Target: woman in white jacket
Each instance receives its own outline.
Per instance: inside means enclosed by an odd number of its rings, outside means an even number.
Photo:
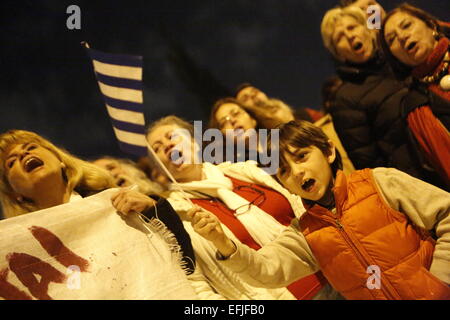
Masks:
[[[159,158],[179,184],[169,186],[171,190],[168,200],[181,217],[191,237],[198,264],[214,290],[227,299],[329,299],[332,291],[319,273],[293,283],[286,288],[273,290],[263,290],[252,287],[242,281],[239,276],[218,264],[212,244],[197,235],[193,230],[185,214],[192,208],[194,204],[214,213],[219,219],[228,236],[256,250],[275,239],[295,217],[304,211],[300,198],[292,195],[253,162],[225,163],[216,166],[206,162],[202,163],[197,158],[199,147],[193,140],[193,127],[188,123],[174,116],[170,116],[159,120],[150,126],[147,133],[147,140]],[[208,297],[208,293],[196,292],[203,298]],[[210,298],[218,298],[212,294]]]

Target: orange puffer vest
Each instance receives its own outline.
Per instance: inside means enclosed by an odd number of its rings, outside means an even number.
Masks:
[[[431,264],[434,248],[434,241],[428,233],[410,223],[405,215],[389,207],[380,193],[370,169],[353,172],[347,178],[340,170],[337,175],[334,191],[336,206],[336,214],[318,205],[309,208],[300,221],[301,228],[320,266],[322,272],[332,286],[347,299],[450,299],[450,288],[428,271]],[[380,270],[375,274],[372,270]]]

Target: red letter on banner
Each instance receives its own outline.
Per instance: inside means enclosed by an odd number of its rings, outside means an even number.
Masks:
[[[50,300],[52,299],[48,294],[48,286],[50,282],[60,283],[64,283],[67,277],[49,264],[41,260],[40,259],[24,253],[12,253],[7,256],[10,268],[16,275],[22,283],[24,285],[29,289],[32,295],[38,299],[45,300]],[[41,276],[41,279],[39,283],[34,273]]]
[[[32,300],[32,298],[27,294],[8,282],[7,283],[7,278],[9,271],[7,268],[6,269],[0,270],[0,297],[1,297],[7,300]]]
[[[67,267],[74,265],[78,266],[82,272],[87,271],[89,265],[88,261],[77,255],[65,246],[60,239],[48,230],[44,228],[36,226],[34,226],[29,229],[33,235],[40,243],[43,248],[47,251],[49,255],[53,257],[59,262],[63,265]]]

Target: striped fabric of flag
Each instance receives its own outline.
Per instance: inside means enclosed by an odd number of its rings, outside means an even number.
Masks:
[[[122,151],[139,156],[143,156],[147,155],[147,143],[145,137],[145,121],[143,111],[142,76],[142,56],[137,56],[106,53],[96,50],[90,48],[85,44],[88,53],[92,60],[95,74],[106,105],[107,111],[111,119],[112,125]]]

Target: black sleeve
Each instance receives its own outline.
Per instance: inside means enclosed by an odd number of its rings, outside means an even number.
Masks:
[[[183,225],[178,215],[166,199],[160,198],[156,205],[156,211],[154,207],[142,212],[148,219],[157,218],[163,222],[166,226],[175,236],[177,241],[181,248],[182,252],[182,258],[185,263],[186,269],[187,274],[191,274],[195,269],[195,256],[190,237]]]

